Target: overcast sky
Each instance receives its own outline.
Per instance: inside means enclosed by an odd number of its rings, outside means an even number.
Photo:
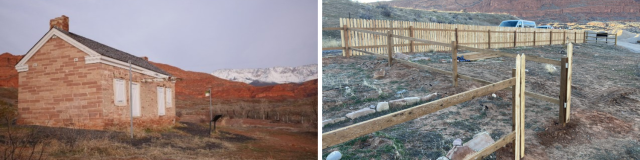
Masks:
[[[21,55],[25,54],[49,29],[49,20],[64,15],[69,17],[70,31],[137,56],[148,56],[151,61],[173,65],[183,69],[208,73],[216,69],[233,68],[262,68],[280,66],[298,66],[308,64],[318,64],[318,2],[314,0],[264,0],[168,1],[143,0],[129,1],[102,1],[94,0],[72,1],[63,0],[49,1],[18,1],[0,0],[0,53],[8,52]]]

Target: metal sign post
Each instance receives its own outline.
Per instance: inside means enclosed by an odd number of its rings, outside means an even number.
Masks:
[[[130,90],[129,88],[130,94],[129,92],[130,96],[129,102],[130,104],[130,117],[131,133],[131,137],[133,140],[133,106],[132,99],[133,101],[132,92],[132,79],[131,64],[131,60],[128,61],[129,65],[129,74],[130,80],[129,78]]]

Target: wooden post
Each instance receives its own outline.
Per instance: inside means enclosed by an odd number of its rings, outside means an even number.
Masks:
[[[392,31],[388,31],[387,35],[388,47],[387,45],[388,49],[388,55],[389,67],[391,66],[393,58],[392,59],[393,52],[393,48],[394,50],[393,46]]]
[[[583,39],[583,43],[586,43],[587,41],[586,42],[587,38],[587,34],[585,30],[583,33],[584,38]]]
[[[457,69],[457,43],[454,41],[451,42],[452,57],[453,77],[453,81],[454,87],[457,87],[458,82],[457,80],[458,76]]]
[[[350,35],[349,37],[349,32],[347,26],[348,25],[343,25],[344,39],[345,48],[344,51],[345,55],[349,58],[350,56],[349,41]]]
[[[414,53],[414,42],[412,39],[410,42],[410,53]],[[413,38],[414,38],[414,31],[413,26],[411,26],[409,27],[410,31],[410,37]]]
[[[458,40],[458,29],[456,26],[455,31],[455,41],[456,45],[457,45],[459,41]]]
[[[491,32],[489,28],[488,33],[488,49],[491,49]]]
[[[526,101],[525,90],[526,71],[525,62],[526,64],[525,56],[526,55],[522,54],[520,62],[521,63],[520,72],[520,78],[519,80],[521,81],[520,85],[520,119],[520,138],[520,154],[521,158],[523,158],[525,154],[524,155],[525,147],[525,99]]]
[[[574,32],[574,43],[577,43],[577,32]]]
[[[514,130],[516,134],[514,142],[514,152],[515,156],[514,158],[515,160],[519,160],[520,158],[520,137],[521,139],[520,133],[521,135],[519,128],[521,128],[520,123],[521,118],[520,117],[520,105],[521,97],[519,94],[521,89],[520,86],[521,81],[520,80],[520,70],[521,72],[520,64],[521,62],[520,55],[516,55],[516,85],[514,86],[516,95],[515,98],[515,104],[517,105],[514,105],[515,113],[513,116],[515,117],[515,121],[513,121],[514,124],[516,129]]]
[[[516,86],[515,86],[511,88],[512,92],[512,125],[512,131],[515,131],[516,129],[516,125],[515,125],[517,121],[516,120],[516,101],[516,95],[517,97],[516,90]],[[512,71],[512,77],[516,77],[517,72],[517,68],[513,68]]]
[[[566,80],[566,101],[565,118],[565,122],[568,123],[570,119],[571,96],[571,92],[572,72],[572,62],[573,48],[573,44],[569,43],[567,46],[567,62],[566,69],[567,67]]]
[[[516,43],[517,39],[516,40],[517,34],[517,30],[514,30],[514,36],[513,47],[515,48],[516,47]]]
[[[615,40],[614,45],[618,46],[617,45],[617,34],[615,34]]]
[[[533,31],[533,46],[536,46],[536,43],[535,45],[536,41],[536,31]]]
[[[567,69],[565,66],[569,64],[567,64],[568,58],[566,57],[562,58],[561,59],[561,64],[560,68],[561,72],[560,91],[559,96],[559,119],[558,123],[563,125],[564,127],[566,124],[566,119],[565,117],[566,113],[566,109],[565,109],[567,90],[566,92],[567,80]]]
[[[566,37],[567,39],[566,34],[566,29],[563,33],[563,38],[562,36],[563,41],[563,45],[567,44],[566,43]]]
[[[553,35],[552,37],[553,33],[554,32],[550,31],[550,38],[549,42],[550,40],[550,45],[552,45],[552,41]]]

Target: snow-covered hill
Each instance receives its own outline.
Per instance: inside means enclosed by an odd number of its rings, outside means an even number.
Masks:
[[[288,83],[301,83],[309,80],[318,79],[318,69],[317,64],[310,64],[312,65],[307,65],[295,67],[274,67],[270,68],[248,69],[225,69],[217,70],[211,73],[213,75],[220,78],[235,81],[242,82],[254,85],[259,86]]]

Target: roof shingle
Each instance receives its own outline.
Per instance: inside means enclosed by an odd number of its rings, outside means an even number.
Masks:
[[[84,37],[74,33],[65,31],[54,27],[57,30],[63,33],[96,52],[104,56],[118,60],[127,63],[131,59],[131,64],[156,72],[166,75],[171,76],[170,74],[159,68],[153,65],[146,60],[140,57],[135,56],[123,51],[114,48]]]

